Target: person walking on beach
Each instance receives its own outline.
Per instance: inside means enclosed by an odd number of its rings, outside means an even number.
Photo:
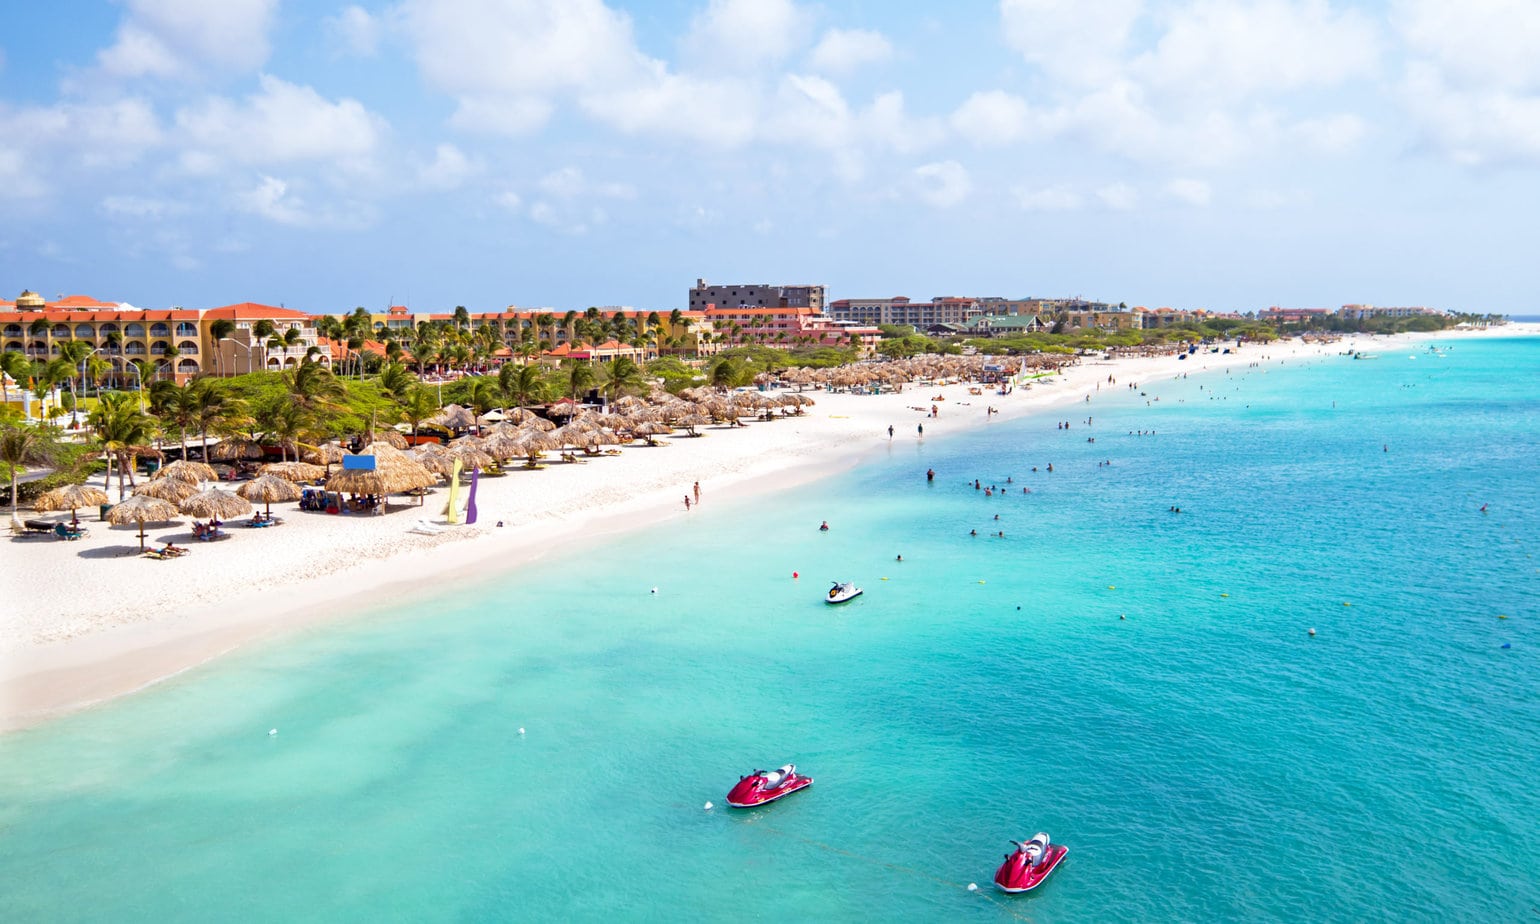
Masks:
[[[923,427],[923,423],[917,425],[917,430],[919,438],[923,438],[923,434],[924,432]]]
[[[697,480],[693,485],[694,500],[697,505],[700,501],[700,486]]]
[[[891,441],[894,435],[894,428],[891,424],[888,428],[888,434]]]
[[[684,505],[687,512],[691,509],[691,500],[688,494],[684,498]]]

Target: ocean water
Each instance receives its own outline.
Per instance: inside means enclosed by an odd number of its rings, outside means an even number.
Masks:
[[[233,656],[139,695],[0,740],[0,920],[903,921],[1531,920],[1540,912],[1540,560],[1540,339],[1456,341],[1440,356],[1421,347],[1175,378],[1200,363],[1185,361],[1135,389],[1106,382],[1092,403],[927,444],[900,438],[858,469],[775,497],[735,503],[706,493],[697,512],[578,555],[508,568],[405,609],[361,605],[359,616]],[[1004,897],[989,886],[1009,841],[1044,829],[1071,848],[1067,860],[1035,894]],[[739,774],[794,759],[816,785],[763,810],[731,812],[722,799]],[[855,579],[866,595],[838,610],[819,601],[832,579]]]

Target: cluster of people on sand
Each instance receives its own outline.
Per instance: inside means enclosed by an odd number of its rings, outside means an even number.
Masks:
[[[698,506],[700,502],[700,485],[698,481],[694,481],[692,489],[693,497],[693,503]],[[684,497],[684,506],[687,512],[692,508],[692,496],[688,492]]]

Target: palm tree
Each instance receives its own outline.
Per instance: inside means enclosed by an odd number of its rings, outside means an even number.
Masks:
[[[568,394],[575,399],[595,383],[597,376],[595,368],[585,361],[579,361],[573,363],[568,372],[567,378]]]
[[[402,400],[412,386],[416,384],[416,379],[400,362],[389,362],[382,368],[377,381],[381,389],[384,393],[398,401]]]
[[[440,410],[433,393],[426,387],[418,385],[411,388],[402,404],[402,418],[412,426],[413,443],[416,444],[420,423],[438,414]]]
[[[113,392],[102,396],[88,420],[94,430],[109,461],[104,477],[104,490],[110,486],[113,462],[117,465],[120,498],[125,496],[124,478],[126,473],[130,487],[134,482],[134,473],[137,457],[149,451],[148,444],[154,440],[158,428],[156,420],[141,411],[135,398],[127,393]]]
[[[237,329],[234,320],[224,318],[220,318],[211,322],[209,328],[210,336],[213,341],[214,356],[216,364],[216,374],[224,375],[222,365],[222,351],[219,347],[219,343],[227,338]]]
[[[187,429],[197,425],[197,401],[191,386],[181,386],[173,380],[158,380],[152,383],[150,390],[150,407],[152,412],[164,422],[176,426],[180,432],[181,457],[187,459]]]
[[[262,362],[263,370],[267,369],[267,350],[269,346],[268,342],[273,336],[276,331],[276,327],[270,319],[260,319],[251,328],[253,340],[263,345]]]
[[[618,357],[608,366],[608,380],[603,387],[606,397],[612,402],[621,396],[627,394],[638,394],[647,390],[648,383],[640,367],[630,357]]]
[[[522,365],[505,365],[499,370],[498,377],[499,389],[510,406],[526,406],[543,400],[545,396],[546,383],[540,366],[529,364]]]
[[[202,459],[208,460],[208,436],[210,429],[219,426],[226,418],[240,413],[240,402],[230,397],[211,379],[197,378],[188,384],[193,423],[200,435],[202,447]]]
[[[41,336],[45,338],[45,347],[42,357],[34,355],[34,361],[45,362],[52,356],[52,341],[51,326],[45,317],[40,317],[31,322],[28,328],[28,334],[32,337]]]
[[[283,376],[291,403],[307,410],[329,410],[341,403],[347,397],[347,390],[343,383],[321,364],[314,362],[303,362],[294,368],[285,372]]]
[[[26,465],[48,465],[57,457],[57,443],[50,430],[43,427],[24,425],[0,425],[0,465],[3,465],[10,482],[11,514],[13,521],[17,518],[18,500],[17,475]]]
[[[478,377],[472,381],[468,396],[468,404],[478,418],[499,404],[501,390],[497,381],[486,377]]]
[[[290,448],[298,449],[299,442],[312,432],[312,417],[309,410],[284,397],[280,396],[261,405],[254,415],[265,436],[280,445],[282,461],[288,461],[287,453]]]
[[[79,375],[79,388],[75,388],[73,375],[71,379],[71,389],[77,414],[80,400],[85,391],[84,381],[85,379],[84,360],[93,353],[93,349],[88,342],[71,338],[60,346],[60,358],[68,361],[73,372],[78,371]]]
[[[468,310],[463,306],[456,306],[452,315],[452,322],[455,327],[461,329],[469,329],[471,321]]]
[[[7,406],[10,402],[9,393],[9,386],[6,382],[7,377],[18,385],[22,386],[24,376],[30,375],[32,364],[24,353],[15,351],[6,351],[0,354],[0,393],[3,393],[3,401]]]

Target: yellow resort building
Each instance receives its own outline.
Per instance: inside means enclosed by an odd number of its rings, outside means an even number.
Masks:
[[[295,366],[307,356],[330,366],[330,350],[317,342],[314,324],[306,313],[287,308],[248,303],[205,309],[146,309],[78,294],[50,302],[34,292],[25,291],[14,301],[0,301],[0,349],[22,353],[34,361],[44,362],[61,357],[63,345],[73,340],[90,345],[88,356],[100,356],[106,363],[101,383],[130,389],[161,378],[183,382],[199,374],[235,375],[259,369],[280,369]]]

